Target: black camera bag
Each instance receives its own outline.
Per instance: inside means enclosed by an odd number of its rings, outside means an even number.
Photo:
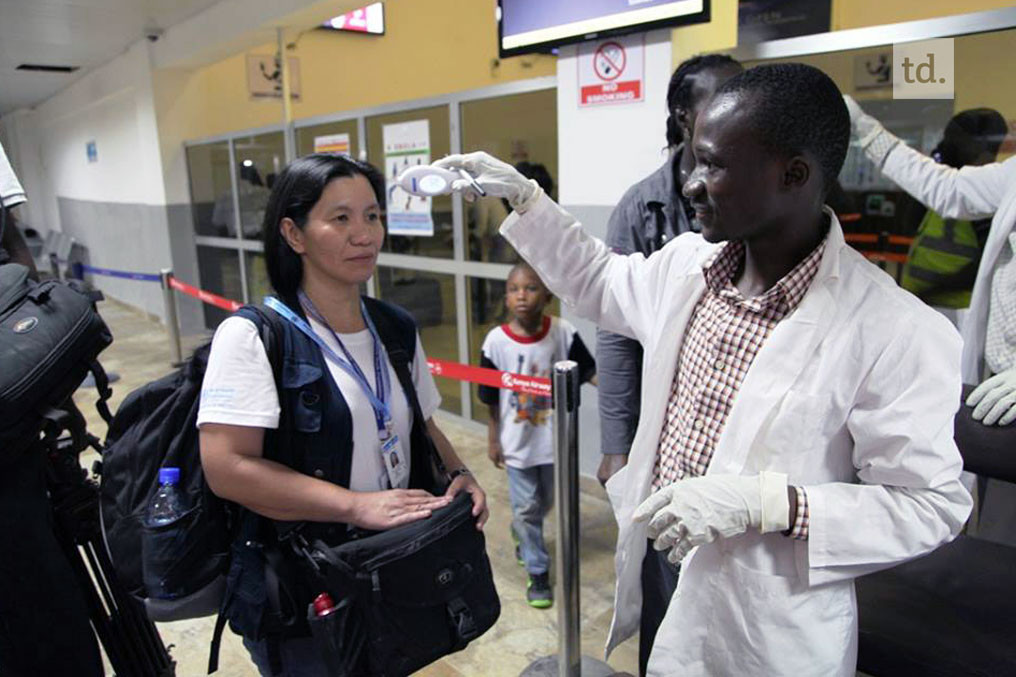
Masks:
[[[332,675],[380,675],[388,677],[407,675],[452,652],[459,651],[494,625],[501,611],[482,532],[476,529],[470,494],[461,491],[449,505],[434,512],[429,518],[332,548],[311,545],[306,556],[321,573],[325,588],[338,603],[335,612],[318,617],[311,606],[308,610],[308,623]]]
[[[87,291],[76,281],[49,280],[37,282],[29,278],[29,270],[23,265],[9,263],[0,266],[0,414],[0,461],[8,459],[35,441],[46,423],[78,387],[89,372],[93,374],[99,394],[97,407],[107,422],[110,418],[106,401],[111,393],[105,373],[97,360],[99,353],[112,343],[111,333],[94,306],[102,294]]]

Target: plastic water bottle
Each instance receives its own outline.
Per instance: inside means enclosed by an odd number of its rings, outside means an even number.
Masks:
[[[178,488],[180,469],[176,467],[165,467],[159,469],[159,480],[160,486],[150,502],[147,518],[149,526],[157,527],[166,525],[175,521],[183,514],[184,510]]]

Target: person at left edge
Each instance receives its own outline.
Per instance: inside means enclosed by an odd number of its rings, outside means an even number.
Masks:
[[[619,526],[615,606],[608,651],[638,630],[642,595],[640,576],[648,539],[673,562],[684,560],[676,588],[652,646],[647,675],[794,675],[854,677],[858,615],[852,579],[924,554],[956,536],[970,512],[972,499],[959,480],[962,462],[952,435],[960,388],[960,340],[953,326],[847,245],[834,211],[823,204],[842,166],[849,142],[850,120],[838,88],[826,74],[806,64],[766,64],[726,80],[699,116],[692,137],[696,166],[685,187],[703,234],[685,233],[649,257],[618,255],[584,232],[575,219],[504,163],[483,153],[447,157],[437,165],[469,172],[488,194],[507,196],[515,211],[500,230],[563,302],[604,328],[638,338],[645,350],[642,409],[628,464],[606,483]],[[452,188],[469,191],[464,179]]]
[[[0,675],[12,677],[43,675],[55,677],[96,677],[104,674],[99,646],[91,626],[85,596],[64,549],[56,535],[53,510],[47,491],[47,447],[37,438],[23,447],[19,441],[17,454],[0,444],[0,530],[5,544],[0,550]],[[0,265],[10,262],[25,266],[31,279],[38,278],[32,257],[18,229],[12,209],[26,202],[26,195],[7,158],[4,148],[0,145],[0,215],[5,223],[0,241]]]
[[[256,327],[245,318],[227,318],[216,331],[203,384],[198,422],[203,470],[213,492],[271,520],[308,522],[309,538],[336,545],[344,540],[349,526],[381,531],[425,518],[462,490],[472,494],[478,529],[487,519],[486,496],[431,417],[441,402],[417,335],[411,372],[427,427],[453,480],[444,497],[409,487],[412,410],[364,309],[368,307],[416,329],[405,310],[359,296],[359,286],[372,276],[385,232],[382,221],[384,177],[372,166],[333,154],[313,154],[294,161],[276,180],[266,211],[264,232],[266,265],[273,289],[290,310],[305,320],[330,350],[326,351],[284,320],[286,352],[280,392],[276,390],[272,370]],[[285,675],[327,675],[303,620],[280,637],[269,637],[263,565],[256,549],[237,543],[232,573],[240,577],[228,616],[262,674],[269,674],[274,643]],[[262,449],[267,429],[280,428],[280,412],[290,416],[294,443],[267,453]],[[383,435],[368,388],[383,401],[384,375],[374,368],[380,359],[387,374],[391,434]],[[293,585],[304,598],[294,600],[302,611],[318,592],[296,580]],[[361,371],[361,379],[342,369],[335,358],[343,355]],[[397,435],[399,447],[386,445]],[[396,451],[399,463],[389,460]]]

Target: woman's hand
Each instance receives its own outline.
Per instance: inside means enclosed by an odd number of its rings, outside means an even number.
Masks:
[[[453,493],[444,496],[436,497],[426,491],[417,489],[394,489],[385,491],[367,492],[352,492],[354,496],[353,512],[350,521],[355,526],[370,530],[384,530],[410,523],[430,516],[434,510],[447,506],[452,501]]]
[[[489,514],[487,506],[485,493],[471,473],[464,473],[455,477],[445,493],[445,498],[451,499],[461,491],[465,491],[472,495],[473,506],[472,515],[477,518],[476,527],[481,531],[488,518]]]

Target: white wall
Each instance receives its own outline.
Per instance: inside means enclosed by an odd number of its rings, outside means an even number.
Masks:
[[[610,212],[629,187],[657,169],[665,161],[666,92],[672,70],[671,65],[672,51],[671,30],[646,33],[645,40],[644,100],[637,103],[579,107],[579,97],[577,48],[573,46],[561,49],[557,67],[558,89],[559,198],[562,205],[573,213],[593,236],[604,238]],[[582,473],[593,476],[600,461],[600,423],[596,388],[583,387],[580,414],[580,468]],[[588,346],[596,346],[595,325],[573,315],[566,307],[562,314],[574,323]]]
[[[91,71],[54,96],[31,109],[21,110],[4,118],[3,124],[16,149],[15,165],[28,195],[27,215],[22,211],[25,222],[42,232],[53,228],[70,234],[87,249],[87,262],[96,266],[139,272],[154,272],[172,265],[161,157],[152,86],[150,44],[142,39],[101,67]],[[91,282],[105,293],[160,317],[163,313],[162,294],[156,284],[96,276]],[[85,146],[91,141],[96,143],[97,161],[89,163]]]
[[[666,91],[671,73],[671,30],[649,32],[645,36],[645,98],[640,103],[610,104],[587,107],[579,107],[577,48],[572,46],[561,49],[557,67],[558,89],[559,197],[563,205],[614,206],[627,188],[660,166],[665,158]]]
[[[42,141],[43,158],[49,179],[58,197],[103,202],[163,205],[165,200],[161,175],[161,163],[153,101],[148,42],[139,41],[115,59],[85,76],[34,109],[34,116]],[[98,162],[87,162],[86,142],[96,141]]]

